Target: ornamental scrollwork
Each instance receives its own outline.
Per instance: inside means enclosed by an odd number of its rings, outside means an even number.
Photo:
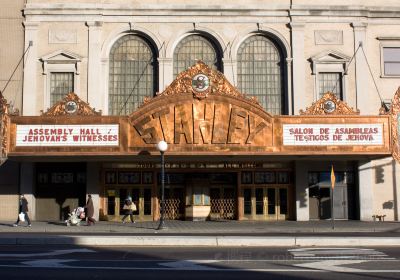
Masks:
[[[351,107],[347,105],[344,101],[340,100],[335,94],[331,92],[326,92],[320,99],[315,102],[309,107],[307,107],[305,111],[301,110],[299,111],[300,115],[358,115],[360,114],[359,110],[355,110]]]
[[[200,100],[206,98],[211,94],[216,95],[227,95],[231,97],[235,97],[246,101],[261,108],[261,106],[256,98],[251,98],[244,94],[238,91],[238,89],[229,83],[225,77],[221,72],[212,69],[203,62],[198,60],[197,63],[179,74],[173,82],[161,93],[157,93],[155,99],[159,96],[166,96],[187,94],[191,94],[195,98]],[[146,98],[140,107],[151,102],[154,98]]]
[[[390,121],[391,123],[391,136],[392,155],[394,159],[398,162],[400,162],[400,157],[399,136],[399,129],[400,107],[400,87],[399,87],[396,92],[393,98],[391,106],[389,113],[391,117]]]
[[[8,142],[9,130],[10,120],[8,112],[8,105],[6,100],[3,96],[1,92],[0,93],[0,166],[7,160]]]
[[[94,116],[101,115],[101,111],[95,111],[95,109],[90,107],[89,104],[81,100],[75,93],[71,92],[66,95],[63,100],[60,101],[54,105],[45,112],[41,111],[41,116],[77,116],[75,115],[82,116]]]

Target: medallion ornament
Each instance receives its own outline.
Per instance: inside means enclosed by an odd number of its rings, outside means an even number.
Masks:
[[[194,90],[194,96],[199,99],[201,99],[207,97],[210,84],[209,78],[206,75],[202,74],[196,74],[192,79],[192,87]]]

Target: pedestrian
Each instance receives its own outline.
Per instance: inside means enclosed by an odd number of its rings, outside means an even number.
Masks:
[[[31,222],[28,215],[28,202],[24,196],[23,194],[20,195],[19,204],[19,214],[16,223],[13,224],[14,227],[17,227],[22,219],[26,220],[28,224],[28,227],[31,227]]]
[[[86,205],[85,204],[87,219],[87,226],[90,226],[95,224],[95,219],[93,218],[94,212],[94,207],[91,195],[89,193],[88,198]]]
[[[124,202],[123,210],[125,215],[124,215],[122,219],[122,223],[125,223],[125,219],[129,216],[132,223],[135,223],[133,216],[133,211],[137,211],[135,210],[137,209],[135,203],[133,202],[131,197],[127,197]]]

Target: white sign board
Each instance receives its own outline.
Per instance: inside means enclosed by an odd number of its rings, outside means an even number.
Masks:
[[[383,124],[283,124],[283,145],[288,146],[290,145],[295,146],[317,146],[340,145],[344,146],[347,145],[365,145],[369,146],[374,145],[383,145]]]
[[[16,146],[119,146],[119,124],[104,124],[102,125],[17,125],[16,138]]]

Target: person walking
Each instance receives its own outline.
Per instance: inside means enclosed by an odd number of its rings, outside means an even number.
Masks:
[[[89,193],[88,198],[86,205],[85,204],[87,219],[87,226],[90,226],[95,224],[95,219],[93,218],[94,214],[94,207],[91,195]]]
[[[133,211],[137,211],[135,210],[137,209],[135,203],[133,202],[131,197],[127,197],[124,202],[123,211],[124,209],[125,214],[122,219],[122,223],[125,223],[125,219],[129,216],[132,223],[135,223],[133,216]]]
[[[17,227],[19,224],[20,220],[20,216],[21,216],[27,221],[28,225],[28,227],[31,227],[31,222],[28,215],[28,202],[24,196],[23,194],[20,195],[19,204],[19,214],[16,223],[13,224],[14,227]]]

